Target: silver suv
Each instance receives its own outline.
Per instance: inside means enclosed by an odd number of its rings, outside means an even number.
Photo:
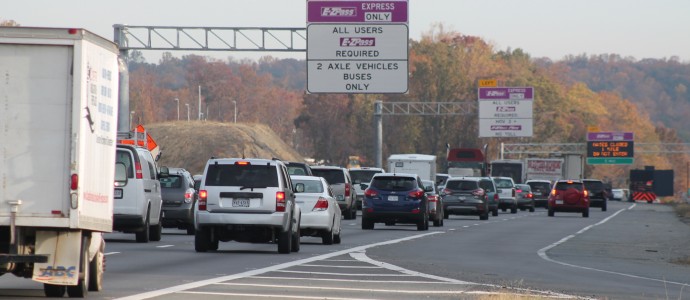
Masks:
[[[311,166],[313,176],[322,177],[328,182],[336,196],[336,200],[346,220],[352,220],[356,219],[357,213],[356,201],[357,195],[356,190],[355,190],[348,170],[345,168],[334,166]]]
[[[505,212],[508,208],[512,214],[517,213],[518,204],[517,204],[515,183],[511,177],[492,177],[496,185],[497,190],[499,198],[498,208]]]
[[[195,213],[195,251],[200,252],[211,250],[217,250],[219,241],[233,241],[255,243],[276,242],[279,253],[299,252],[300,246],[300,222],[301,212],[295,201],[293,186],[285,164],[278,160],[231,158],[212,158],[206,163],[200,188],[198,204]]]
[[[364,190],[363,186],[368,186],[371,180],[375,174],[380,173],[384,173],[384,170],[382,168],[370,167],[362,167],[358,168],[351,168],[348,170],[350,174],[357,196],[356,195],[357,208],[361,210],[362,201],[364,197]]]

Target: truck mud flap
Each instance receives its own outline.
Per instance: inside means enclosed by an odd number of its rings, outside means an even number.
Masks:
[[[79,279],[80,269],[80,260],[82,245],[82,235],[81,231],[36,231],[36,255],[47,255],[48,259],[45,263],[35,263],[34,266],[32,279],[38,282],[56,285],[77,285]]]

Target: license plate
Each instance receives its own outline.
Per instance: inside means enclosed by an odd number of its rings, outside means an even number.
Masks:
[[[458,199],[459,200],[463,201],[467,198],[463,196],[459,196]]]
[[[563,200],[556,200],[555,203],[558,204],[563,204]]]
[[[248,199],[233,199],[232,202],[232,206],[235,207],[249,207],[250,205],[250,200]]]
[[[390,201],[399,201],[399,200],[398,196],[387,196],[387,200]]]
[[[119,199],[121,199],[123,196],[123,190],[121,189],[115,189],[114,192],[114,198]]]

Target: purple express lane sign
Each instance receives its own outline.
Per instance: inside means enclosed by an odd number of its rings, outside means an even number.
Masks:
[[[533,100],[533,87],[479,87],[479,100]]]
[[[587,132],[587,141],[633,141],[633,136],[634,138],[633,132]]]
[[[407,0],[397,1],[307,1],[307,22],[336,23],[356,23],[377,22],[408,23],[408,5]]]

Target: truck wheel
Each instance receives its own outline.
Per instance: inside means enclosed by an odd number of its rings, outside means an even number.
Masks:
[[[498,208],[494,209],[492,212],[492,216],[498,216],[499,212],[498,214]]]
[[[517,206],[513,206],[511,208],[511,212],[509,213],[513,214],[516,214],[517,212]]]
[[[363,217],[361,226],[363,230],[373,230],[374,228],[374,222],[368,220]]]
[[[160,241],[162,237],[162,210],[158,219],[158,224],[150,226],[150,240],[153,241]]]
[[[292,237],[292,230],[293,229],[289,228],[287,230],[279,233],[278,238],[278,252],[282,254],[289,254],[291,250],[292,246],[291,247]]]
[[[438,227],[442,226],[442,218],[438,218],[438,215],[433,221],[433,225],[434,227]]]
[[[195,233],[195,231],[194,224],[188,224],[186,230],[186,234],[189,235],[194,235]]]
[[[487,220],[489,219],[489,215],[487,211],[486,213],[482,213],[479,217],[480,217],[480,220]]]
[[[201,228],[195,232],[195,251],[198,252],[207,252],[209,249],[211,245],[211,237],[209,228],[203,228],[204,227]]]
[[[44,293],[46,297],[50,297],[55,298],[55,297],[60,298],[64,296],[66,289],[66,287],[61,285],[45,284],[44,285]]]
[[[357,208],[355,204],[353,204],[352,207],[351,214],[351,218],[352,220],[356,220],[357,218]]]
[[[295,252],[295,253],[300,251],[300,224],[298,223],[297,225],[293,224],[293,226],[297,226],[297,230],[294,232],[292,232],[291,251],[291,252]]]
[[[87,238],[82,238],[82,248],[80,260],[80,271],[79,278],[78,282],[76,286],[67,286],[67,293],[69,297],[83,298],[87,296],[90,279],[89,273],[90,269],[88,258],[88,248],[86,244]]]
[[[97,292],[103,290],[103,277],[105,262],[105,257],[102,251],[100,249],[96,255],[93,259],[89,264],[89,270],[90,276],[88,284],[88,290]]]
[[[149,232],[150,234],[149,225],[149,220],[148,213],[143,227],[140,231],[139,231],[135,233],[136,235],[136,242],[139,243],[148,243],[150,240]]]
[[[554,210],[550,208],[548,210],[548,215],[549,217],[553,217],[554,215]]]
[[[529,208],[529,212],[535,212],[535,207],[533,206]]]

